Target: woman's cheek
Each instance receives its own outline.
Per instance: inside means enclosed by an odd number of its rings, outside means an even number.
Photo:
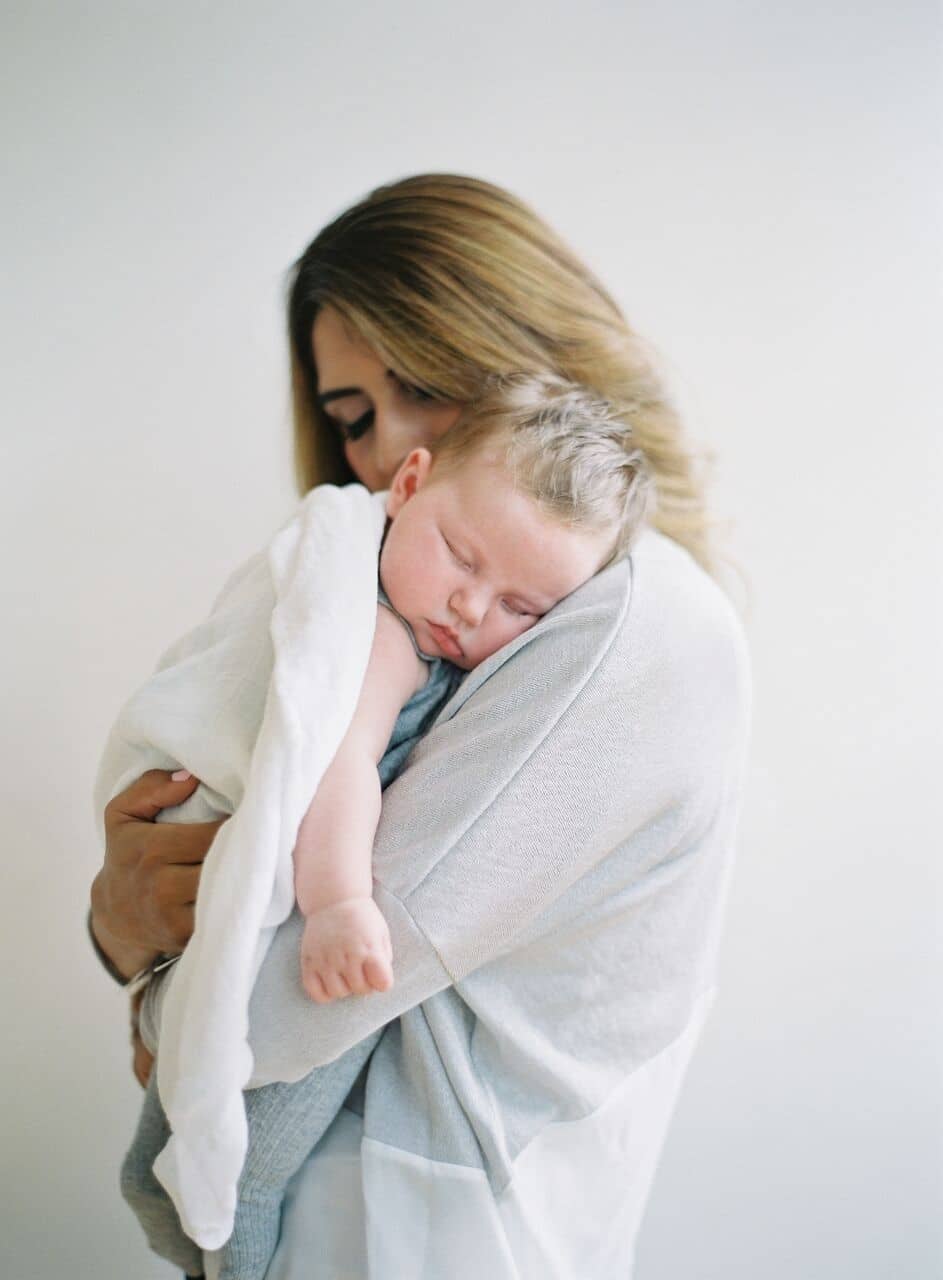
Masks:
[[[360,442],[352,442],[348,440],[344,444],[344,453],[348,464],[358,481],[372,491],[377,491],[376,477],[373,468],[370,463],[369,455],[364,445]]]
[[[435,412],[431,426],[431,433],[433,440],[437,440],[455,425],[462,413],[462,406],[455,404],[444,405],[440,410]]]

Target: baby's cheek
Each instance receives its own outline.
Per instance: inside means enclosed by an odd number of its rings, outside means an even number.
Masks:
[[[507,630],[501,645],[508,643],[529,631],[536,625],[537,618],[521,618],[521,619],[513,621]]]
[[[478,665],[483,661],[504,647],[517,634],[504,626],[491,628],[482,642],[480,655],[474,665]]]
[[[395,549],[391,544],[392,533],[388,538],[381,554],[379,565],[379,574],[381,586],[396,609],[401,612],[402,590],[402,578],[400,558]]]

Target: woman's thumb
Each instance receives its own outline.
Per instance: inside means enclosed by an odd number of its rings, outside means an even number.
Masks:
[[[171,773],[165,770],[150,770],[145,773],[111,801],[109,806],[125,817],[152,822],[163,808],[179,805],[191,795],[200,781],[188,771],[181,769]]]

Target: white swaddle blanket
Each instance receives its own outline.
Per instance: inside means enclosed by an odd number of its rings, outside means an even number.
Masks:
[[[252,1057],[247,1040],[249,998],[260,965],[277,926],[290,914],[294,901],[292,853],[300,822],[353,716],[368,661],[376,618],[378,553],[385,519],[385,495],[372,495],[360,485],[324,486],[311,491],[288,526],[228,581],[209,618],[165,653],[154,675],[125,705],[109,738],[96,783],[96,811],[148,768],[187,768],[202,780],[195,796],[166,815],[172,821],[195,821],[230,812],[203,865],[194,934],[179,962],[164,1003],[156,1079],[173,1135],[155,1164],[155,1172],[175,1202],[185,1232],[206,1250],[221,1247],[231,1233],[248,1138],[242,1092],[252,1073]]]

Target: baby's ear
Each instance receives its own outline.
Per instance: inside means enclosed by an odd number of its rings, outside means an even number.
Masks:
[[[416,448],[409,453],[400,465],[392,480],[387,500],[386,509],[387,515],[394,520],[404,505],[423,486],[431,468],[432,458],[429,450],[425,448]]]

